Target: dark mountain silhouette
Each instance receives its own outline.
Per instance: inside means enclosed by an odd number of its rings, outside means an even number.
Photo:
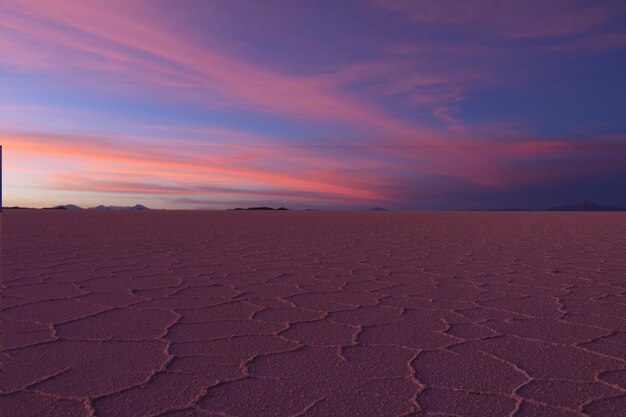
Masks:
[[[150,210],[149,208],[140,204],[133,206],[109,206],[99,205],[95,207],[92,207],[85,209],[79,206],[72,204],[67,204],[65,205],[59,205],[52,207],[45,207],[41,209],[46,210]],[[3,209],[30,209],[26,207],[13,206],[15,207],[3,207]]]
[[[275,209],[271,207],[259,206],[261,207],[255,207],[241,208],[229,209],[232,210],[262,210],[266,211],[273,210],[288,211],[289,209],[284,207],[280,207]]]
[[[374,207],[367,209],[367,211],[389,211],[385,208],[381,207]]]
[[[602,205],[586,200],[580,201],[580,203],[549,208],[548,211],[588,211],[607,212],[626,211],[626,208],[622,208],[614,206],[608,205]]]
[[[46,207],[43,209],[52,210],[82,210],[83,208],[72,204],[68,204],[66,205],[60,205],[52,207]]]
[[[88,208],[91,210],[150,210],[149,208],[140,204],[138,204],[134,206],[111,206],[97,205],[99,206]]]

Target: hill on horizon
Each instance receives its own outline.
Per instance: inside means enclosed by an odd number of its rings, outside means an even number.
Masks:
[[[261,206],[256,206],[258,207],[253,207],[243,208],[239,207],[232,209],[227,209],[230,210],[234,210],[238,211],[245,210],[256,210],[267,211],[271,210],[284,211],[289,211],[290,209],[284,207],[280,207],[275,209],[273,207]]]
[[[133,206],[109,206],[99,205],[95,207],[91,207],[87,209],[91,210],[150,210],[149,208],[140,204],[137,204]]]
[[[599,211],[609,212],[626,211],[626,208],[623,208],[610,205],[604,205],[598,204],[594,202],[586,200],[582,200],[581,202],[575,204],[560,206],[555,207],[547,209],[547,211]]]
[[[100,205],[93,207],[85,208],[72,204],[68,204],[64,205],[59,205],[52,207],[46,207],[42,209],[49,210],[150,210],[149,208],[140,204],[136,204],[135,206],[110,206]]]

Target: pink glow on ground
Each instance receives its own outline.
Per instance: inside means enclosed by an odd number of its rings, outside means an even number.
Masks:
[[[453,416],[620,417],[626,392],[624,273],[626,222],[624,214],[502,213],[226,212],[98,212],[8,211],[3,213],[2,318],[3,372],[0,377],[0,410],[10,410],[10,416],[237,417]]]

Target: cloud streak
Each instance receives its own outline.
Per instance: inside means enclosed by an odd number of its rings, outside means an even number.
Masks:
[[[387,141],[384,147],[375,142],[346,147],[331,160],[325,147],[295,148],[278,140],[261,151],[243,144],[194,142],[190,148],[187,140],[147,138],[119,138],[60,135],[4,131],[0,133],[0,139],[13,159],[36,162],[47,175],[38,186],[47,189],[104,193],[159,196],[174,201],[195,196],[214,197],[216,202],[223,202],[233,198],[274,198],[297,204],[343,205],[347,206],[372,203],[401,204],[411,203],[396,193],[398,183],[414,189],[432,189],[438,178],[488,189],[503,189],[541,181],[545,178],[566,178],[603,173],[623,167],[626,160],[626,138],[587,138],[576,140],[500,139],[496,140],[447,138],[444,146],[425,147],[402,141]],[[55,162],[53,166],[40,166],[42,158]],[[451,142],[454,152],[448,152]]]
[[[267,166],[273,159],[286,157],[284,151],[279,149],[257,152],[242,145],[197,143],[192,150],[182,146],[186,141],[168,141],[159,145],[158,140],[152,139],[143,142],[136,140],[131,144],[127,137],[122,143],[119,139],[99,137],[48,135],[38,133],[0,132],[0,138],[9,153],[21,155],[27,159],[34,156],[46,157],[72,169],[73,173],[61,173],[47,169],[48,175],[58,179],[44,186],[72,190],[159,194],[208,194],[219,191],[224,194],[234,193],[234,189],[217,187],[210,184],[234,184],[267,188],[265,193],[271,195],[276,194],[275,189],[286,189],[295,194],[304,190],[343,199],[379,200],[380,196],[359,186],[354,179],[332,174],[321,162],[310,155],[308,164],[300,162],[296,171]],[[111,175],[119,177],[133,176],[150,180],[142,184],[101,179]],[[249,195],[264,194],[251,189]],[[90,172],[95,167],[104,170]],[[164,183],[173,184],[167,187]]]
[[[120,79],[145,85],[176,89],[167,93],[181,100],[197,101],[209,106],[233,106],[306,120],[341,123],[407,135],[414,134],[418,126],[396,119],[373,104],[346,90],[331,89],[313,77],[294,76],[265,69],[228,55],[216,48],[201,48],[190,42],[164,32],[158,21],[147,21],[136,17],[146,13],[139,3],[120,2],[115,8],[101,2],[43,1],[25,3],[9,1],[6,6],[0,24],[7,41],[0,43],[0,51],[8,63],[30,71],[34,68],[72,77],[74,68],[89,70],[83,82],[102,85],[113,79]]]
[[[154,2],[42,0],[28,2],[8,0],[0,4],[0,81],[5,92],[0,99],[0,139],[11,159],[7,187],[21,196],[35,190],[99,194],[115,200],[116,196],[154,198],[177,207],[214,200],[218,203],[267,200],[335,207],[382,205],[408,207],[436,197],[451,204],[463,189],[485,196],[621,171],[626,164],[626,126],[615,110],[625,104],[618,83],[589,92],[589,80],[616,80],[626,63],[613,55],[626,46],[621,19],[626,18],[626,9],[618,2],[559,1],[527,2],[482,0],[475,2],[391,0],[340,4],[333,13],[314,3],[288,8],[266,8],[246,2],[218,6],[229,10],[219,28],[204,24],[214,6],[182,3],[167,6]],[[261,8],[254,31],[232,17]],[[332,16],[351,16],[351,21],[334,22]],[[323,24],[330,37],[320,42]],[[564,97],[576,92],[576,100]]]
[[[624,10],[623,3],[610,1],[594,3],[578,0],[532,0],[521,2],[514,0],[481,0],[470,2],[451,0],[442,0],[434,2],[415,0],[375,0],[376,4],[389,10],[400,12],[416,22],[426,24],[453,26],[464,31],[486,33],[493,36],[509,38],[541,38],[573,35],[588,31],[600,26]]]

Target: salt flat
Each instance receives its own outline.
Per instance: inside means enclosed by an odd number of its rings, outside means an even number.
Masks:
[[[24,210],[3,212],[2,319],[2,365],[0,409],[6,416],[160,416],[165,417],[462,416],[466,417],[531,416],[626,416],[626,213],[489,213],[299,212],[85,212]]]

